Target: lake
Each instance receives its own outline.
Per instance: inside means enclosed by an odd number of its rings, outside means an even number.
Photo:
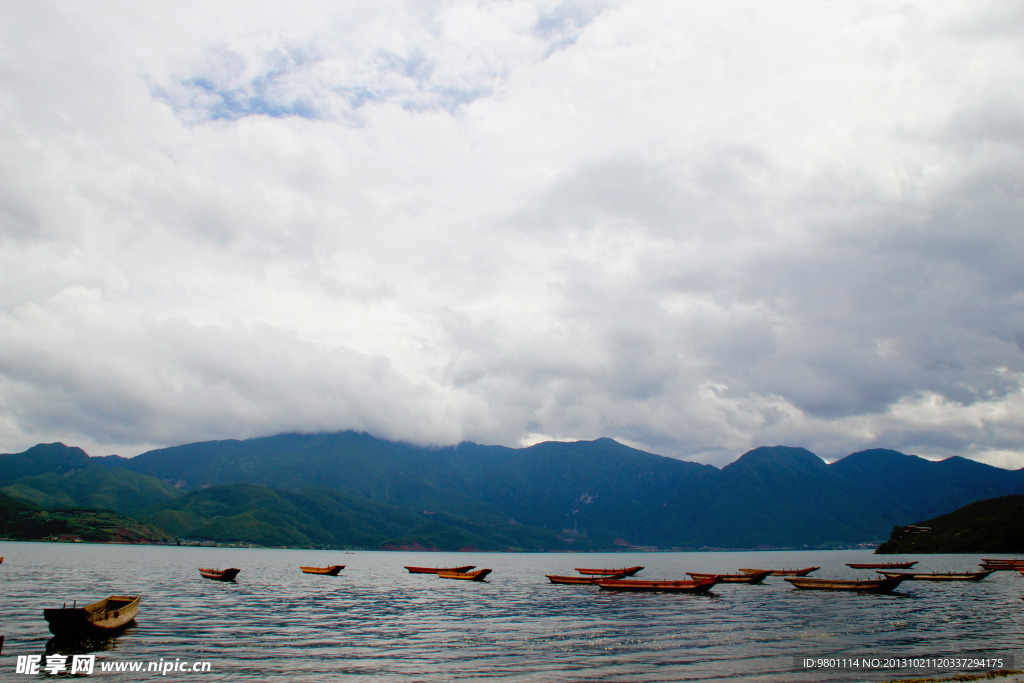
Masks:
[[[874,578],[874,571],[849,569],[845,563],[900,560],[865,550],[768,552],[534,554],[361,552],[0,542],[0,634],[7,636],[0,659],[0,680],[30,680],[16,673],[17,656],[91,651],[97,659],[91,679],[230,681],[590,681],[874,681],[926,675],[934,669],[803,669],[801,658],[886,658],[1017,657],[1004,668],[1024,667],[1024,578],[1017,572],[997,572],[980,582],[905,582],[890,596],[796,590],[778,576],[756,586],[720,584],[707,595],[609,593],[592,586],[553,585],[544,574],[575,574],[574,567],[645,566],[636,579],[688,578],[686,572],[736,573],[740,567],[787,568],[822,566],[813,576],[824,578]],[[51,640],[42,609],[92,602],[112,594],[143,595],[137,623],[105,643],[71,645]],[[469,563],[494,570],[485,584],[406,573],[405,565],[448,566]],[[978,570],[979,555],[920,555],[914,571]],[[100,666],[131,662],[179,666],[208,663],[208,673],[102,672]],[[199,577],[197,567],[242,568],[236,583],[213,582]],[[305,575],[298,566],[347,565],[338,577]]]

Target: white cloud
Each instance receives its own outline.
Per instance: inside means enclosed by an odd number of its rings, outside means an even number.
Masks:
[[[932,457],[960,454],[1005,465],[1024,466],[1019,420],[1024,354],[1021,116],[1021,14],[1000,3],[760,3],[743,0],[705,5],[652,2],[386,3],[350,7],[312,1],[269,7],[226,1],[166,5],[110,2],[20,4],[0,32],[0,452],[55,439],[128,455],[156,445],[299,430],[363,429],[384,437],[443,443],[463,439],[514,445],[552,434],[571,439],[610,436],[660,453],[721,463],[756,445],[786,442],[832,458],[865,447],[888,447]]]

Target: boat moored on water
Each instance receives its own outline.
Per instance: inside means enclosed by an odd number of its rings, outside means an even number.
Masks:
[[[642,592],[705,593],[720,582],[715,578],[692,580],[672,580],[650,581],[630,579],[604,579],[597,583],[600,589],[611,591]]]
[[[446,570],[439,570],[437,574],[440,578],[465,580],[470,581],[482,581],[493,571],[490,569],[480,569],[472,572],[462,572]]]
[[[1024,559],[983,559],[981,562],[982,569],[989,570],[1017,570],[1024,569]]]
[[[320,575],[337,576],[345,567],[345,565],[331,565],[333,566],[321,567],[310,567],[300,566],[300,568],[303,573]]]
[[[848,580],[827,579],[800,577],[788,577],[784,579],[798,589],[840,591],[865,592],[889,592],[896,588],[906,578],[902,576],[897,576],[878,579]]]
[[[610,576],[620,574],[624,576],[632,576],[645,568],[642,566],[635,566],[631,567],[616,569],[602,569],[580,568],[575,568],[576,571],[581,574],[603,576]]]
[[[917,561],[906,561],[902,562],[874,563],[847,563],[847,566],[856,569],[908,569],[917,564]]]
[[[238,568],[219,569],[207,568],[199,568],[199,573],[205,578],[212,580],[226,582],[230,582],[234,581],[236,577],[241,570]]]
[[[594,585],[602,581],[613,579],[621,579],[625,577],[624,573],[610,576],[573,576],[551,575],[544,575],[549,579],[551,583],[560,584],[589,585]]]
[[[141,597],[113,595],[97,602],[80,607],[75,604],[69,608],[65,605],[61,608],[44,609],[44,615],[50,630],[55,636],[68,637],[96,636],[110,634],[130,624],[136,617]]]
[[[426,574],[436,574],[441,571],[460,572],[464,573],[469,571],[475,567],[475,565],[465,565],[467,566],[453,567],[427,567],[405,566],[409,573]]]
[[[769,575],[778,576],[804,576],[821,568],[818,566],[806,567],[808,568],[796,569],[764,570],[762,569],[744,568],[740,568],[740,572],[751,574],[758,573],[762,571],[769,571]]]
[[[768,570],[763,570],[758,572],[747,572],[736,574],[712,574],[687,572],[688,575],[695,580],[705,580],[716,576],[719,582],[726,583],[760,584],[771,572]]]
[[[979,581],[991,574],[995,570],[987,570],[976,572],[947,572],[943,573],[939,572],[924,573],[916,572],[901,572],[881,570],[877,572],[887,577],[902,576],[904,580],[925,581]]]

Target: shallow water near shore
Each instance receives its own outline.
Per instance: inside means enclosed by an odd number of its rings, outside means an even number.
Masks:
[[[869,550],[768,552],[553,554],[360,552],[0,542],[0,634],[7,636],[0,659],[0,680],[31,680],[15,672],[17,655],[68,654],[68,644],[52,641],[41,610],[72,602],[89,603],[112,594],[142,595],[137,623],[106,642],[82,646],[96,655],[96,669],[87,679],[169,680],[158,672],[101,672],[103,662],[209,662],[209,672],[176,674],[176,678],[203,681],[452,681],[875,681],[952,672],[925,668],[803,668],[801,659],[1015,657],[1005,668],[1024,667],[1024,576],[1002,570],[979,582],[905,582],[890,596],[795,590],[780,577],[769,577],[762,586],[718,584],[709,595],[609,593],[592,586],[553,585],[544,574],[575,574],[575,567],[645,566],[636,579],[688,578],[686,572],[735,573],[740,567],[775,568],[822,567],[811,576],[826,578],[874,578],[874,571],[849,569],[845,563],[905,559],[873,555]],[[448,566],[469,563],[494,570],[483,584],[406,573],[405,565]],[[977,571],[980,555],[918,555],[914,571]],[[240,567],[237,583],[220,583],[200,578],[197,567]],[[347,565],[337,578],[302,574],[299,565],[327,566]]]

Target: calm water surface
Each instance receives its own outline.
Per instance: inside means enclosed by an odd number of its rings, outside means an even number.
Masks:
[[[1012,655],[1024,669],[1024,579],[1018,572],[997,572],[979,583],[905,583],[892,596],[798,591],[776,576],[759,586],[718,585],[710,595],[615,594],[592,587],[550,585],[545,573],[574,574],[574,567],[646,566],[637,579],[687,578],[686,571],[734,573],[741,567],[790,568],[821,565],[814,577],[863,578],[875,573],[846,567],[847,562],[880,560],[868,551],[702,553],[528,554],[361,552],[25,543],[0,543],[0,632],[7,637],[0,660],[0,680],[31,680],[15,673],[16,655],[67,653],[70,646],[52,641],[41,611],[68,601],[91,602],[114,593],[144,596],[136,624],[104,644],[77,647],[96,653],[97,667],[90,679],[232,681],[610,681],[876,681],[924,674],[928,671],[808,671],[798,668],[793,657]],[[99,662],[209,661],[211,672],[161,676],[156,673],[100,673]],[[469,563],[494,570],[485,584],[408,574],[403,565],[446,566]],[[923,555],[915,569],[921,571],[976,570],[980,555]],[[236,584],[201,579],[199,567],[241,567]],[[301,574],[299,565],[347,565],[337,578]]]

